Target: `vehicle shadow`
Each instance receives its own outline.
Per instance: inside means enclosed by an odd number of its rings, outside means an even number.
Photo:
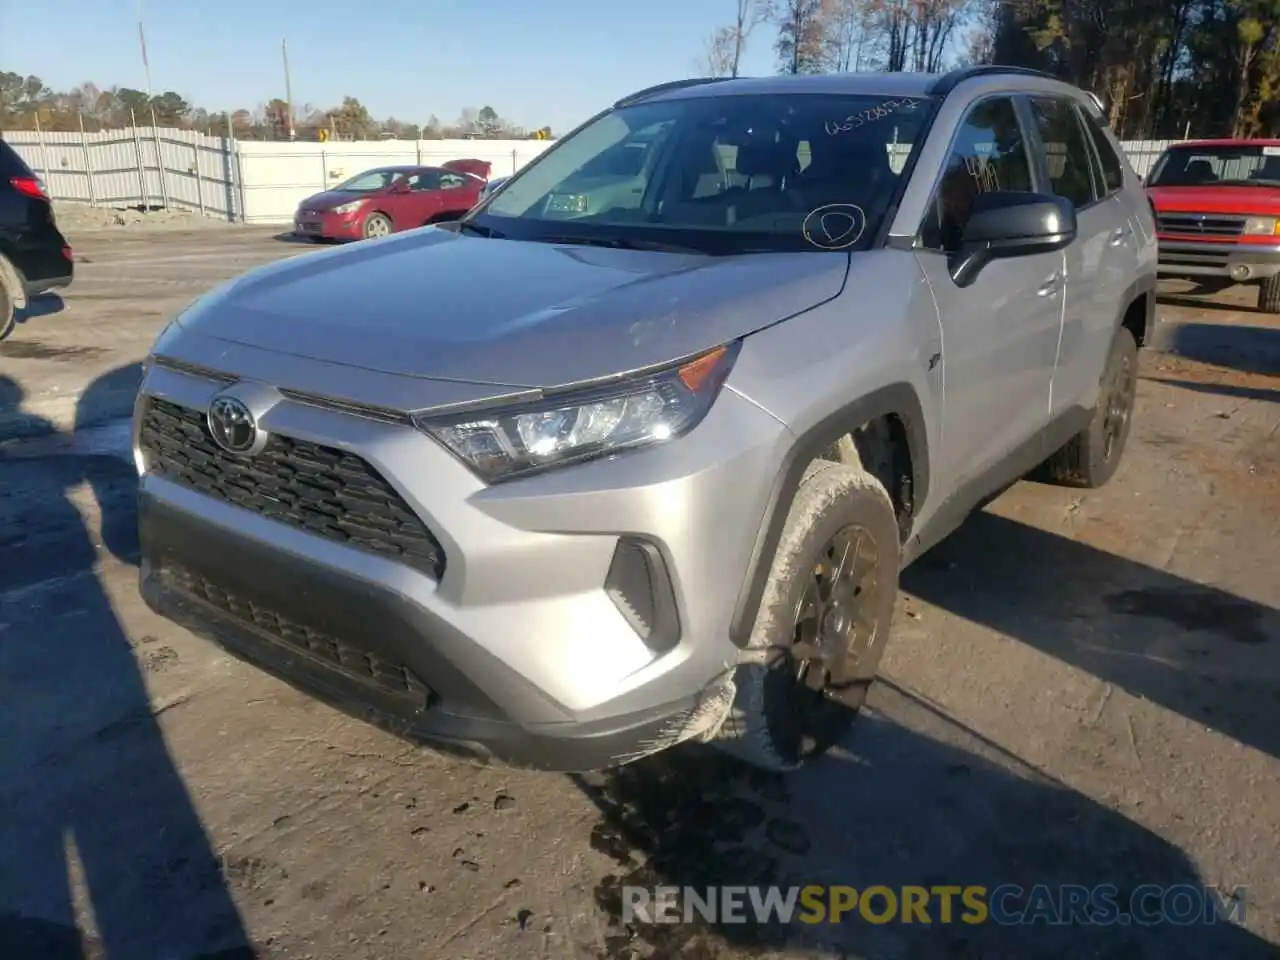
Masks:
[[[136,565],[138,557],[136,474],[131,458],[131,421],[120,421],[98,450],[88,443],[80,447],[85,480],[91,487],[101,515],[100,540],[115,558]],[[130,363],[99,376],[83,391],[76,402],[75,429],[79,435],[93,427],[130,415],[142,378],[141,363]]]
[[[1167,325],[1160,335],[1157,349],[1187,359],[1246,372],[1275,376],[1280,376],[1280,327],[1186,322]]]
[[[602,814],[590,837],[593,848],[613,859],[617,867],[594,890],[597,906],[606,917],[605,956],[729,958],[788,948],[788,955],[929,958],[956,957],[1104,957],[1161,960],[1223,956],[1246,958],[1274,956],[1274,948],[1241,927],[1223,921],[1135,926],[1082,922],[1012,922],[1029,903],[1023,895],[993,895],[1001,885],[1048,888],[1113,886],[1116,907],[1126,911],[1133,891],[1146,884],[1192,886],[1198,897],[1204,881],[1182,851],[1128,819],[1024,764],[891,683],[881,682],[842,750],[784,778],[748,769],[704,746],[684,746],[615,770],[572,778]],[[687,922],[654,924],[627,917],[628,887],[689,886],[706,899],[709,887],[778,886],[785,889],[815,884],[889,888],[901,902],[902,887],[957,887],[951,922],[945,922],[938,897],[929,899],[926,922],[880,919],[886,899],[873,897],[871,919],[854,908],[837,923],[754,922],[749,895],[740,897],[749,921],[710,923],[691,910]],[[965,922],[959,887],[985,886],[991,915],[984,923]]]
[[[341,242],[327,238],[311,238],[299,236],[291,231],[286,231],[273,236],[272,239],[280,242],[308,246],[322,247],[329,245],[336,245]]]
[[[902,589],[957,616],[988,627],[1270,755],[1280,757],[1280,719],[1275,682],[1244,668],[1256,647],[1280,640],[1280,611],[1133,561],[983,510],[903,573]]]
[[[0,850],[0,956],[8,960],[77,960],[104,957],[251,958],[255,956],[220,862],[167,746],[143,675],[165,669],[173,654],[153,637],[130,638],[122,627],[97,572],[99,555],[92,528],[93,507],[84,491],[85,479],[105,490],[106,476],[96,458],[71,455],[8,459],[0,453],[0,689]],[[20,408],[22,387],[0,375],[0,410]],[[135,511],[121,498],[102,509],[124,522]],[[128,490],[134,483],[115,472],[111,474]]]
[[[64,299],[58,293],[48,292],[30,299],[18,317],[18,323],[23,324],[39,318],[55,315],[65,310],[66,306]]]
[[[1206,383],[1181,379],[1143,376],[1142,379],[1196,392],[1228,396],[1237,398],[1276,402],[1280,402],[1280,388],[1275,389],[1260,387],[1251,387],[1219,383]]]

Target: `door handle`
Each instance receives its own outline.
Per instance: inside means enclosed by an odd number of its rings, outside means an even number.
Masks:
[[[1054,273],[1044,281],[1037,291],[1037,296],[1044,298],[1053,297],[1061,290],[1062,284],[1062,276],[1058,273]]]
[[[1131,232],[1128,227],[1119,227],[1111,235],[1109,242],[1109,246],[1116,247],[1123,245],[1129,239]]]

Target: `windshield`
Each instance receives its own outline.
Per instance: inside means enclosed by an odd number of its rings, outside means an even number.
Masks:
[[[1218,184],[1280,186],[1280,146],[1246,145],[1201,145],[1171,148],[1157,162],[1147,182],[1149,186],[1206,186]]]
[[[386,188],[404,173],[401,169],[383,169],[368,171],[351,178],[330,189],[336,192],[373,192]]]
[[[552,148],[511,179],[502,191],[466,218],[479,231],[512,239],[658,248],[663,244],[711,254],[775,251],[846,250],[869,245],[892,202],[898,182],[934,104],[929,98],[771,94],[690,98],[639,104],[609,112]]]

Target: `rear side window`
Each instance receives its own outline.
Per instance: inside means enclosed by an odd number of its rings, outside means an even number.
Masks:
[[[1107,193],[1118,191],[1123,187],[1124,179],[1122,163],[1097,119],[1090,115],[1085,111],[1078,111],[1091,137],[1100,161],[1103,182]]]
[[[1090,150],[1073,105],[1065,99],[1036,97],[1031,99],[1031,107],[1045,152],[1051,188],[1055,195],[1072,201],[1078,208],[1086,206],[1098,199],[1094,188]]]
[[[31,177],[35,175],[12,147],[0,139],[0,175],[4,176],[6,180],[12,177]]]

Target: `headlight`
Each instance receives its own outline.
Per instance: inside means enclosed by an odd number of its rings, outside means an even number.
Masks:
[[[331,212],[341,215],[351,214],[360,208],[361,201],[353,201],[331,208]]]
[[[687,433],[708,413],[738,354],[737,341],[674,366],[604,386],[544,396],[535,402],[464,415],[414,418],[418,426],[449,449],[489,484],[661,442]]]
[[[1272,217],[1255,217],[1246,219],[1243,234],[1255,236],[1275,236],[1280,235],[1280,219]]]

